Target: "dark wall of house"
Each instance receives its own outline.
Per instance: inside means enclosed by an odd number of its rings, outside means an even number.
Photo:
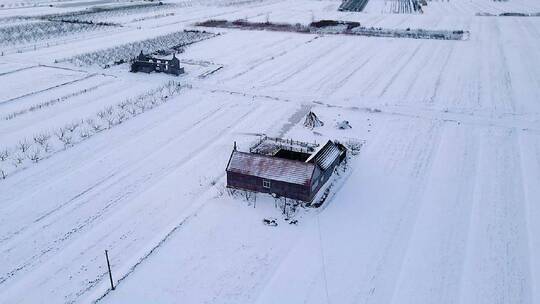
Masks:
[[[150,73],[154,71],[158,72],[162,72],[170,74],[173,74],[177,76],[184,73],[184,68],[180,67],[178,63],[170,64],[161,63],[149,61],[148,62],[142,61],[134,61],[131,65],[131,72],[141,72]]]
[[[131,71],[134,72],[142,72],[149,73],[153,71],[154,71],[154,65],[150,63],[142,62],[136,62],[131,65]]]
[[[227,172],[227,186],[231,188],[241,189],[265,193],[274,193],[281,196],[308,202],[313,198],[310,192],[310,185],[305,186],[278,181],[273,180],[269,180],[271,184],[270,189],[263,187],[263,179],[258,177],[240,174],[241,173]]]
[[[315,171],[314,176],[312,179],[311,191],[312,195],[313,196],[315,196],[322,186],[326,183],[333,173],[335,168],[341,163],[341,159],[337,158],[327,170],[323,171],[319,169],[319,167],[316,168],[316,173]],[[313,197],[312,198],[311,196],[310,201],[313,200]]]

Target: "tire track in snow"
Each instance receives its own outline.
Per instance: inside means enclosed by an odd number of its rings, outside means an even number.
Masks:
[[[180,228],[190,219],[196,216],[199,211],[204,207],[207,202],[203,198],[197,202],[189,206],[188,209],[196,209],[192,212],[190,211],[186,217],[183,217],[181,221],[177,224],[162,238],[159,241],[156,245],[151,247],[135,264],[130,267],[125,274],[121,275],[121,279],[118,279],[117,284],[121,282],[134,272],[137,267],[141,264],[162,245]],[[247,117],[255,115],[255,114],[259,115],[261,113],[255,113],[258,111],[248,111],[231,125],[225,128],[220,134],[216,135],[216,138],[220,138],[222,134],[228,132],[240,123],[244,122]],[[77,292],[77,296],[80,296],[92,289],[98,283],[96,280],[96,283],[81,291]],[[212,186],[210,185],[205,187],[205,188],[195,195],[198,197],[204,196],[205,194]],[[198,157],[212,147],[207,144],[204,149],[197,149],[200,153],[194,157]],[[107,289],[104,294],[94,301],[98,302],[106,296],[111,290]],[[218,177],[219,179],[223,179],[225,173],[220,173]],[[178,162],[184,164],[189,162],[185,159]],[[188,158],[189,160],[193,157],[191,154]],[[100,281],[104,276],[99,276]],[[176,170],[182,166],[175,168]]]
[[[106,177],[89,187],[74,195],[66,201],[69,202],[81,196],[83,192],[85,193],[91,190],[96,186],[102,183],[109,178],[117,174],[122,167],[120,163],[118,171],[114,171],[107,173]],[[160,127],[161,124],[176,119],[172,114],[170,116],[160,121],[149,126],[147,125],[142,125],[139,129],[143,130],[143,132],[147,133]],[[49,215],[62,208],[67,203],[63,203],[49,211],[44,213],[33,220],[34,223],[38,223]],[[0,239],[0,244],[1,244],[9,240],[10,238],[24,230],[24,228],[14,232],[5,234],[7,235],[2,235]],[[123,137],[124,142],[121,145],[129,145],[138,139],[137,138],[127,137]],[[104,158],[108,157],[114,154],[114,150],[106,150],[108,151],[101,156]],[[189,104],[183,107],[180,111],[175,113],[181,113],[190,108],[195,104]],[[33,189],[36,191],[51,187],[53,183],[52,182],[43,186],[39,189]],[[87,163],[82,165],[79,169],[83,169],[89,167],[95,163]],[[18,208],[19,202],[13,200],[14,208]],[[203,114],[203,120],[205,115],[211,115],[213,110],[212,110],[207,114]],[[10,209],[3,209],[4,212],[10,212]],[[100,134],[97,136],[106,136],[110,134]],[[99,150],[102,147],[92,147]],[[61,155],[53,155],[53,158]],[[6,208],[5,204],[2,208]],[[119,142],[116,142],[118,147]],[[103,147],[104,149],[109,147]],[[61,151],[66,152],[67,150]]]
[[[521,165],[519,157],[519,144],[515,129],[501,129],[492,127],[488,129],[482,137],[481,154],[478,165],[480,169],[475,190],[471,223],[467,244],[467,254],[460,298],[460,303],[532,303],[532,287],[530,269],[530,258],[528,250],[525,216],[525,207]]]
[[[31,225],[22,228],[8,238],[2,241],[2,251],[6,254],[12,251],[15,247],[9,247],[9,241],[15,236],[25,239],[25,235],[21,234],[34,226],[34,229],[27,232],[26,234],[33,234],[48,228],[60,221],[57,219],[48,220],[51,216],[62,217],[63,214],[55,215],[71,204],[77,204],[68,212],[72,212],[92,202],[92,197],[84,198],[85,195],[90,195],[100,186],[106,187],[100,191],[105,192],[108,187],[113,187],[128,177],[135,175],[138,170],[145,165],[139,165],[120,176],[119,173],[125,170],[126,167],[121,167],[116,170],[107,178],[100,181],[93,186],[76,195],[76,196],[44,215],[33,221]],[[50,247],[44,250],[42,249],[37,255],[33,255],[20,265],[16,267],[0,278],[0,285],[10,278],[14,277],[17,273],[34,264],[45,255],[60,249],[60,244],[69,239],[76,233],[82,231],[85,227],[101,217],[110,209],[122,201],[127,199],[132,195],[136,194],[135,189],[140,189],[139,184],[148,184],[149,177],[142,177],[137,184],[130,184],[125,190],[115,193],[120,193],[117,198],[110,201],[94,215],[86,218],[80,223],[53,242],[58,247]],[[156,151],[136,161],[143,164],[148,160],[178,140],[179,139],[169,142]],[[202,122],[210,119],[223,108],[219,107],[217,110],[211,111],[209,115],[205,115],[202,119],[197,122],[185,132],[195,129]],[[50,222],[39,227],[33,225],[39,223],[46,219]],[[157,180],[161,175],[154,174],[152,177]],[[76,202],[79,198],[83,202]]]
[[[351,43],[351,41],[347,41],[333,50],[333,56],[321,61],[318,61],[307,69],[302,71],[290,79],[292,83],[302,83],[302,85],[297,87],[298,90],[313,90],[313,91],[321,94],[323,98],[330,95],[333,91],[331,88],[329,91],[328,87],[332,87],[333,82],[342,82],[340,74],[342,74],[348,69],[355,66],[351,61],[355,61],[356,57],[349,58],[345,55],[354,54],[358,54],[363,57],[365,50],[369,49],[368,45],[363,45],[359,48],[355,43]],[[313,70],[320,72],[318,73],[309,73]],[[341,61],[334,60],[334,58],[340,58]],[[312,75],[318,75],[321,77],[312,77]],[[308,77],[301,77],[307,73]],[[324,70],[329,68],[333,69],[326,71]],[[293,81],[297,79],[300,81]],[[321,71],[325,71],[323,74]],[[312,79],[314,81],[308,81]]]
[[[444,63],[441,67],[440,71],[434,86],[433,92],[429,98],[428,100],[428,104],[432,106],[433,105],[435,105],[435,103],[442,81],[444,75],[444,71],[445,71],[448,64],[449,63],[454,51],[455,46],[452,42],[451,47],[451,48],[446,57],[444,61]]]
[[[387,90],[401,74],[404,69],[410,64],[412,59],[413,59],[424,44],[418,44],[418,45],[411,54],[407,58],[399,68],[394,73],[390,80],[389,80],[381,91],[378,95],[379,99],[380,98],[385,94]]]
[[[417,74],[423,76],[425,72],[427,75],[427,69],[433,65],[431,64],[435,64],[434,61],[438,61],[437,58],[439,54],[443,51],[443,48],[439,47],[433,51],[429,52],[430,57],[428,58],[424,58],[424,64],[421,65],[416,71]],[[417,85],[420,78],[422,77],[418,76],[417,77],[413,76],[413,80],[411,84],[407,86],[404,96],[404,100],[409,100],[410,98],[411,92]],[[425,82],[421,86],[425,86]]]
[[[516,157],[519,181],[521,187],[518,191],[522,204],[524,228],[526,232],[522,235],[525,235],[525,246],[526,253],[524,254],[526,259],[525,265],[527,274],[524,275],[529,283],[531,303],[535,303],[534,300],[536,296],[535,293],[537,287],[535,287],[535,275],[536,275],[534,266],[535,264],[533,260],[535,256],[534,251],[532,249],[532,244],[534,235],[529,228],[533,225],[529,222],[532,217],[528,217],[530,210],[528,204],[527,189],[525,185],[525,181],[527,178],[524,167],[523,156],[524,153],[519,131],[517,129],[513,129],[514,139],[514,143],[513,147],[518,150],[516,152]]]
[[[426,304],[430,303],[451,304],[456,303],[459,297],[459,286],[465,257],[467,233],[469,224],[468,219],[472,212],[471,204],[478,170],[476,164],[478,157],[478,138],[477,134],[453,123],[445,123],[445,131],[442,135],[443,141],[439,146],[433,166],[431,178],[426,181],[427,185],[426,191],[422,198],[422,203],[414,225],[412,237],[408,245],[397,283],[392,296],[392,303],[403,303]],[[427,251],[432,254],[423,256]]]
[[[526,216],[525,221],[527,223],[528,241],[529,261],[531,272],[532,302],[537,303],[540,298],[540,258],[533,253],[540,251],[540,237],[536,231],[540,231],[540,224],[537,220],[540,216],[540,205],[538,205],[536,199],[540,194],[540,188],[537,187],[540,182],[540,136],[532,134],[528,132],[520,132],[518,136],[519,138],[522,175],[524,190],[525,212]]]
[[[4,100],[0,101],[0,106],[4,105],[9,104],[20,99],[35,95],[55,89],[72,84],[74,84],[94,77],[98,75],[100,75],[96,73],[93,73],[77,79],[61,83],[41,90],[35,91],[22,95],[6,100]]]
[[[244,118],[250,115],[253,115],[254,111],[252,111],[246,110],[246,112],[243,116],[236,120],[234,122],[232,125],[230,125],[224,129],[220,129],[221,131],[222,132],[217,132],[217,134],[213,137],[209,139],[209,143],[213,139],[220,138],[221,135],[229,130],[232,126],[236,126],[244,120]],[[212,147],[207,145],[203,148],[199,149],[200,151],[204,151]],[[183,164],[187,162],[187,160],[186,159],[182,159],[177,163],[179,164]],[[176,166],[172,165],[174,166],[170,166],[170,169],[178,169],[179,167],[180,166]],[[189,160],[193,157],[197,157],[195,156],[191,154],[187,156]],[[253,109],[253,105],[248,108]],[[91,280],[92,283],[95,280]],[[97,280],[99,281],[99,277]],[[79,294],[78,292],[75,294]]]
[[[344,60],[339,66],[334,68],[339,73],[333,73],[323,78],[315,87],[318,87],[318,90],[323,90],[322,98],[326,98],[332,95],[341,88],[355,75],[368,63],[376,52],[376,50],[367,44],[363,44],[359,49],[354,50],[352,59]],[[360,59],[364,59],[358,64],[354,64]],[[354,55],[360,56],[358,58]],[[349,61],[355,62],[353,64]]]
[[[286,55],[290,52],[306,44],[308,44],[314,41],[320,37],[318,36],[315,37],[297,44],[291,48],[280,52],[278,54],[262,59],[246,69],[227,78],[224,78],[223,81],[224,82],[230,81],[242,76],[256,69],[261,66],[278,58],[282,57]]]
[[[379,79],[383,76],[388,75],[388,71],[378,68],[376,69],[377,73],[375,75],[375,73],[371,75],[369,80],[365,82],[366,86],[363,88],[361,88],[361,91],[360,96],[366,96],[366,93],[370,93],[379,82]],[[392,67],[396,65],[399,61],[403,59],[403,57],[399,55],[401,54],[396,54],[393,52],[389,54],[392,54],[393,58],[389,59],[392,61],[387,65]],[[397,43],[396,42],[395,40],[390,40],[389,44]],[[392,49],[391,45],[388,49]],[[382,56],[384,56],[384,53],[381,53]]]
[[[371,277],[364,288],[356,291],[351,303],[379,303],[382,297],[389,296],[376,293],[383,286],[393,286],[390,290],[395,290],[395,281],[390,284],[389,280],[397,280],[396,275],[388,272],[387,268],[394,263],[402,264],[405,253],[399,244],[403,237],[408,238],[404,246],[407,247],[411,234],[410,224],[415,222],[420,206],[416,205],[421,199],[425,190],[425,184],[430,175],[431,166],[440,143],[441,132],[444,125],[440,122],[430,122],[426,135],[416,133],[413,140],[397,136],[397,142],[393,142],[394,138],[387,139],[387,145],[391,145],[395,149],[384,149],[388,152],[385,156],[391,161],[385,169],[386,174],[390,174],[396,169],[396,165],[404,158],[410,158],[414,160],[412,166],[408,171],[409,179],[411,183],[405,196],[401,201],[401,206],[397,206],[395,221],[386,225],[384,235],[380,240],[385,240],[377,254],[375,264],[367,270]],[[394,252],[400,252],[399,261],[390,261]],[[410,122],[408,127],[413,127],[414,122]],[[414,125],[414,130],[418,131],[418,126]]]
[[[531,25],[529,21],[527,25],[522,17],[515,21],[519,23],[521,31],[526,33],[524,34],[530,38],[528,39],[521,39],[521,47],[517,47],[520,53],[522,58],[529,58],[530,62],[540,62],[540,57],[537,50],[540,43],[540,35],[535,27]],[[526,74],[530,82],[528,87],[540,88],[540,70],[537,65],[524,64],[518,60],[518,64],[523,64],[519,74]],[[533,100],[539,100],[540,98],[539,90],[533,90],[527,90],[527,93],[533,94]],[[535,110],[536,114],[540,113],[538,106]],[[525,107],[524,109],[524,113],[531,113]],[[531,43],[536,40],[536,44],[531,46]],[[517,100],[522,101],[519,97]]]
[[[516,114],[516,102],[513,95],[512,79],[504,48],[505,42],[502,41],[502,34],[500,29],[498,19],[495,24],[496,26],[497,46],[497,50],[499,54],[498,58],[502,58],[502,69],[503,83],[504,91],[503,92],[505,96],[504,100],[507,107],[509,107],[512,114]],[[496,92],[500,92],[501,88],[497,88]]]
[[[273,87],[283,83],[303,71],[307,68],[311,66],[316,62],[331,55],[333,50],[335,50],[335,45],[330,44],[326,47],[319,46],[317,49],[317,53],[309,53],[307,59],[303,60],[303,62],[295,65],[287,65],[295,70],[285,72],[279,71],[273,73],[265,79],[260,81],[259,88]],[[312,49],[316,49],[317,47],[311,46]],[[275,78],[280,78],[277,80],[271,81]]]
[[[356,67],[355,68],[340,79],[335,81],[335,82],[330,84],[329,87],[330,87],[324,97],[326,97],[332,95],[339,90],[355,75],[361,71],[373,57],[376,51],[372,51],[369,56],[364,60]],[[347,65],[341,68],[344,68],[352,66],[349,64],[345,64]],[[336,76],[332,78],[335,79],[339,76]],[[373,50],[373,48],[370,49]]]

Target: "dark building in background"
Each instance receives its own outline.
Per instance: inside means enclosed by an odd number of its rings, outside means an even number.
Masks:
[[[180,63],[173,53],[172,60],[154,58],[150,56],[144,55],[142,51],[132,62],[131,67],[131,72],[142,72],[146,73],[157,72],[161,72],[178,76],[179,75],[184,73],[184,68],[180,67]]]
[[[307,202],[311,202],[321,187],[327,182],[334,170],[346,156],[346,148],[339,144],[329,141],[313,153],[306,153],[282,149],[273,155],[264,155],[255,153],[241,152],[234,149],[229,160],[226,171],[227,175],[227,187],[236,189],[267,193]]]

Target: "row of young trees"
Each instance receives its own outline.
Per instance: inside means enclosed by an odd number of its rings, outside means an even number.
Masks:
[[[451,40],[464,40],[468,39],[469,32],[461,30],[435,30],[413,29],[409,28],[405,29],[397,29],[379,28],[369,27],[371,28],[363,27],[358,27],[354,29],[347,32],[347,34],[351,34],[364,36],[379,37],[404,38],[421,39]]]
[[[95,24],[89,24],[71,23],[59,22],[41,21],[39,22],[32,22],[0,27],[0,45],[5,46],[19,45],[28,43],[32,43],[50,39],[63,37],[69,34],[73,34],[97,30],[103,27],[103,25]]]
[[[109,106],[97,112],[94,116],[68,123],[52,131],[48,131],[38,132],[30,138],[23,138],[13,147],[9,147],[0,148],[0,180],[5,179],[14,173],[27,167],[32,164],[75,145],[105,130],[110,129],[130,119],[167,102],[171,97],[178,94],[185,86],[175,81],[170,81],[162,86],[133,98],[126,99],[113,106]]]
[[[82,90],[65,95],[61,97],[42,102],[32,105],[23,109],[16,110],[5,115],[0,119],[7,120],[11,120],[19,116],[39,110],[68,100],[73,97],[88,93],[100,87],[102,85],[98,85],[86,88]]]
[[[137,56],[141,51],[146,54],[154,53],[161,50],[170,50],[175,47],[186,45],[215,36],[215,34],[206,32],[196,31],[181,31],[144,40],[121,45],[115,47],[78,55],[73,57],[60,60],[69,62],[79,66],[89,66],[93,65],[104,66],[108,66],[113,65],[117,62],[127,62]]]
[[[171,4],[161,3],[156,1],[155,3],[147,2],[149,3],[140,3],[127,5],[103,7],[98,9],[83,10],[79,11],[47,15],[41,17],[43,18],[55,20],[65,20],[88,21],[96,23],[103,22],[109,22],[114,18],[136,14],[140,14],[148,12],[153,13],[165,10],[170,9],[176,6],[175,4]]]

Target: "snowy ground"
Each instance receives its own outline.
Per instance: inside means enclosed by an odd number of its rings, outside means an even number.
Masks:
[[[84,119],[107,107],[160,86],[174,78],[161,74],[130,74],[126,64],[106,69],[99,67],[78,67],[58,60],[194,27],[193,22],[214,19],[310,23],[312,19],[341,19],[378,27],[468,30],[471,34],[468,41],[450,41],[313,35],[257,31],[205,29],[222,35],[189,46],[179,57],[185,63],[187,74],[173,79],[190,86],[162,104],[35,163],[29,162],[0,183],[0,303],[486,303],[540,303],[540,17],[481,17],[476,13],[540,13],[540,2],[532,0],[467,0],[429,1],[422,14],[390,14],[381,10],[384,5],[371,0],[364,13],[338,12],[339,0],[170,0],[166,9],[100,15],[100,20],[121,23],[122,27],[46,39],[32,44],[6,46],[0,58],[0,152],[40,132],[53,132],[67,123]],[[225,168],[234,140],[243,151],[263,133],[314,142],[329,138],[366,140],[366,144],[333,189],[335,195],[320,209],[299,210],[297,226],[286,223],[271,198],[260,196],[255,206],[225,193]],[[16,17],[79,11],[93,5],[117,5],[115,1],[48,1],[0,0],[1,25],[22,22]],[[302,117],[311,109],[326,123],[312,131],[302,128]],[[103,250],[109,250],[116,289],[111,292]],[[267,227],[260,222],[267,217],[278,217],[278,227]],[[24,112],[33,106],[69,95],[50,106]],[[335,123],[348,119],[353,129],[336,130]],[[0,169],[13,166],[12,160],[0,161]],[[24,111],[14,118],[4,119],[12,113]]]

